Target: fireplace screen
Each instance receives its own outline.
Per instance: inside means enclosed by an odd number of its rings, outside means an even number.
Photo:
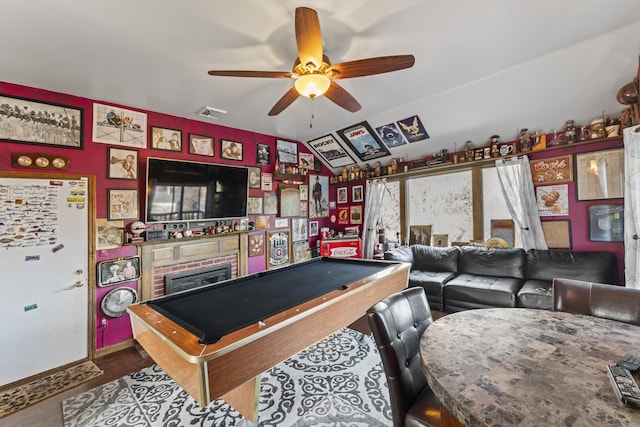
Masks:
[[[219,265],[202,269],[185,271],[165,276],[165,293],[166,295],[199,287],[230,279],[231,277],[231,264]]]

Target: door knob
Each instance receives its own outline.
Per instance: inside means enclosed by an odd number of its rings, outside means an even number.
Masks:
[[[84,282],[82,281],[77,281],[72,285],[66,288],[66,290],[71,290],[75,288],[79,288],[83,286],[84,284]]]

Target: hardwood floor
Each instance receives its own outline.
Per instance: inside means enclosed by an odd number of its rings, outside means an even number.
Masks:
[[[153,361],[149,356],[145,357],[134,348],[129,348],[93,361],[97,366],[103,370],[104,374],[80,385],[8,416],[0,419],[0,427],[63,427],[62,407],[61,401],[83,392],[112,381],[130,373],[151,365]]]

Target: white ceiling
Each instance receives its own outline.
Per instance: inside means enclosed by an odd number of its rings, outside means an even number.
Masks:
[[[106,2],[79,0],[2,0],[0,20],[4,40],[0,45],[0,80],[198,120],[198,113],[205,105],[229,111],[222,119],[204,121],[305,142],[365,120],[375,127],[418,114],[432,138],[392,149],[392,155],[413,159],[445,149],[460,149],[467,139],[483,146],[494,133],[506,141],[515,139],[517,129],[526,127],[547,132],[563,126],[567,118],[586,125],[603,111],[616,118],[624,107],[615,100],[616,91],[637,74],[640,49],[640,3],[636,0],[484,0],[394,0],[215,0],[113,0]],[[416,61],[414,68],[381,75],[339,81],[363,106],[362,110],[351,114],[324,98],[313,100],[313,128],[309,127],[312,101],[301,97],[277,117],[267,117],[267,112],[294,82],[286,79],[257,79],[208,76],[208,69],[290,71],[296,56],[293,10],[300,5],[318,10],[326,53],[333,63],[385,55],[414,54]]]

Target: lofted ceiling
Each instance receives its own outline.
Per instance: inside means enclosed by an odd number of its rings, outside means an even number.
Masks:
[[[304,142],[366,120],[374,127],[418,115],[432,138],[390,149],[393,156],[414,159],[445,149],[459,150],[467,139],[484,146],[492,134],[500,134],[502,141],[514,140],[519,127],[548,132],[572,118],[581,126],[604,112],[616,118],[624,107],[615,100],[616,91],[637,74],[640,49],[640,3],[636,0],[489,0],[481,2],[466,0],[309,0],[304,2],[293,0],[112,0],[106,3],[90,1],[3,0],[0,22],[4,38],[0,48],[0,80],[203,121]],[[297,55],[293,13],[298,5],[317,9],[324,41],[324,52],[335,63],[385,55],[414,54],[414,68],[380,75],[340,80],[340,84],[360,102],[362,109],[351,114],[325,98],[300,98],[276,117],[266,116],[273,105],[293,84],[292,80],[208,76],[208,69],[290,71]],[[197,114],[205,105],[229,112],[217,120],[202,118]]]

